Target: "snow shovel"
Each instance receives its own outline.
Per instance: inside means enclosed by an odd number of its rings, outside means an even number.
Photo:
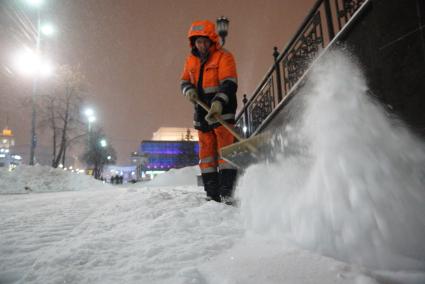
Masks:
[[[270,151],[269,142],[272,136],[270,132],[264,132],[256,135],[224,147],[220,149],[222,158],[234,166],[238,168],[244,169],[251,165],[267,159],[267,156]]]
[[[266,142],[270,136],[269,134],[264,135],[264,134],[254,136],[254,137],[247,139],[242,138],[235,130],[232,125],[229,124],[225,121],[218,115],[215,115],[214,118],[230,132],[238,141],[221,149],[221,157],[228,162],[234,166],[240,168],[244,168],[251,164],[256,163],[260,158],[260,154],[256,146],[256,145],[260,144],[264,144],[265,140]],[[203,102],[198,99],[194,101],[205,110],[208,112],[209,110],[208,106]]]

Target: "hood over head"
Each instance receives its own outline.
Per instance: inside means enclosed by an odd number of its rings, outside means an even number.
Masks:
[[[203,37],[207,37],[213,42],[212,46],[216,46],[216,48],[219,48],[220,46],[219,38],[216,32],[215,24],[207,20],[200,20],[202,21],[197,21],[193,22],[188,32],[188,38],[192,49],[194,46],[194,39],[201,36]]]

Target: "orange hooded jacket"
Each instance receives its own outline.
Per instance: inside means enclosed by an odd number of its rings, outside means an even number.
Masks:
[[[190,42],[191,54],[187,57],[181,79],[181,88],[184,95],[187,90],[193,88],[197,89],[198,95],[200,99],[210,106],[213,101],[218,100],[222,103],[223,107],[222,118],[231,123],[235,123],[235,114],[237,106],[236,92],[237,90],[237,74],[235,61],[232,54],[220,46],[219,39],[215,31],[215,25],[209,21],[206,20],[194,22],[189,29],[188,36]],[[218,124],[210,125],[206,122],[204,118],[207,113],[200,107],[195,104],[194,128],[204,131],[208,131],[218,126]],[[194,44],[194,40],[200,36],[209,38],[212,43],[209,50],[209,54],[206,60],[202,61]]]

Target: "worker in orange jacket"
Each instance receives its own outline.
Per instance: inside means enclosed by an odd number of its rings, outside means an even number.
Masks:
[[[194,104],[194,126],[198,131],[200,149],[199,156],[199,164],[207,197],[206,199],[229,204],[233,203],[232,195],[236,177],[237,169],[219,157],[219,149],[234,142],[234,138],[230,132],[217,122],[214,117],[218,115],[224,120],[231,124],[235,124],[235,114],[237,106],[236,92],[237,88],[237,74],[235,61],[232,54],[221,47],[214,24],[207,20],[194,22],[189,29],[188,35],[191,51],[186,60],[181,80],[181,89],[185,97]],[[199,99],[210,107],[209,113],[195,102]]]

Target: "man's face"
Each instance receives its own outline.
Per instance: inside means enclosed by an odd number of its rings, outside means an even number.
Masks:
[[[208,38],[204,37],[198,37],[195,41],[195,46],[200,53],[202,55],[208,54],[207,53],[211,45],[211,41]]]

